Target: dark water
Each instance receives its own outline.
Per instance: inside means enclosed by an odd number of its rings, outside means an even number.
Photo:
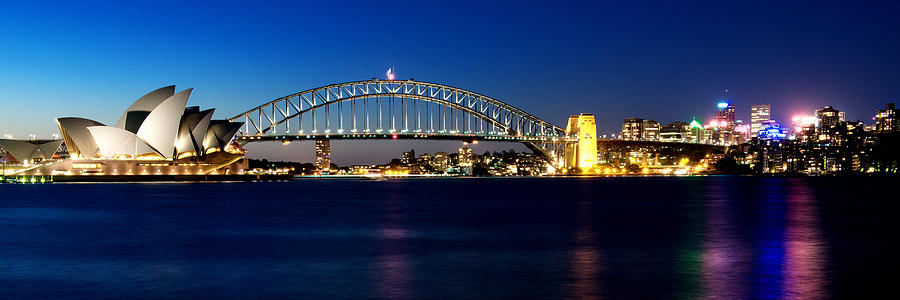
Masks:
[[[0,186],[0,298],[328,298],[668,298],[856,298],[895,294],[898,276],[896,271],[898,214],[897,178],[710,178],[424,179],[380,181],[346,180],[312,180],[259,183],[69,184]]]

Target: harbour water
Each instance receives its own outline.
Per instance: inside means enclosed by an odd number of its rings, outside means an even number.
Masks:
[[[361,179],[305,180],[277,182],[0,185],[0,298],[273,298],[332,299],[389,298],[393,299],[598,298],[732,299],[747,298],[862,298],[893,292],[898,277],[892,263],[897,257],[898,205],[896,199],[896,178],[619,177],[615,178],[470,178],[365,180]]]

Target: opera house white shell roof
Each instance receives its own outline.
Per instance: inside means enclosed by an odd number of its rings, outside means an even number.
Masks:
[[[200,111],[198,107],[185,107],[193,89],[187,89],[175,94],[175,86],[168,86],[153,91],[140,98],[129,107],[114,126],[107,126],[98,122],[81,118],[58,118],[57,122],[61,133],[72,158],[137,158],[141,157],[176,158],[183,154],[201,156],[216,148],[220,150],[230,143],[242,123],[235,123],[222,120],[212,120],[213,109]]]
[[[22,163],[31,160],[39,158],[44,159],[48,159],[52,157],[63,142],[62,140],[44,140],[30,141],[6,139],[0,139],[0,148],[2,148],[13,158],[12,160]]]

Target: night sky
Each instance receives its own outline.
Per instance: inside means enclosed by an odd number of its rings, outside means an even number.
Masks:
[[[2,4],[0,18],[0,133],[24,139],[31,133],[45,139],[57,131],[53,118],[77,115],[110,124],[137,98],[158,87],[175,83],[179,89],[195,88],[189,104],[217,108],[216,118],[228,118],[277,97],[332,83],[381,77],[393,65],[398,77],[453,85],[497,98],[563,127],[568,114],[594,112],[601,135],[619,131],[624,117],[642,117],[666,123],[695,117],[709,121],[724,88],[736,106],[738,119],[749,120],[750,104],[771,103],[775,120],[785,123],[797,114],[811,114],[818,106],[833,105],[846,113],[847,119],[870,122],[875,110],[900,97],[900,2],[818,1],[709,1],[640,1],[573,4],[561,1],[527,3],[521,2],[446,1],[442,3],[363,1],[359,2],[313,1],[304,3],[251,1],[245,3],[157,1],[134,3],[26,1]],[[405,149],[416,148],[419,152],[454,151],[459,143],[419,144],[384,141],[372,143],[333,143],[336,163],[381,162]],[[249,147],[253,157],[310,161],[313,148],[307,143],[285,147],[278,144]],[[476,153],[492,147],[525,149],[515,144],[477,145]]]

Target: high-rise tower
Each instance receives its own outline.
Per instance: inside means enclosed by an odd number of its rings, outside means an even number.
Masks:
[[[761,128],[761,125],[766,121],[771,120],[771,108],[769,104],[759,104],[751,106],[751,137],[757,137],[758,132]]]
[[[322,171],[326,171],[330,170],[330,164],[331,166],[330,157],[330,139],[315,139],[315,162],[317,170]]]

